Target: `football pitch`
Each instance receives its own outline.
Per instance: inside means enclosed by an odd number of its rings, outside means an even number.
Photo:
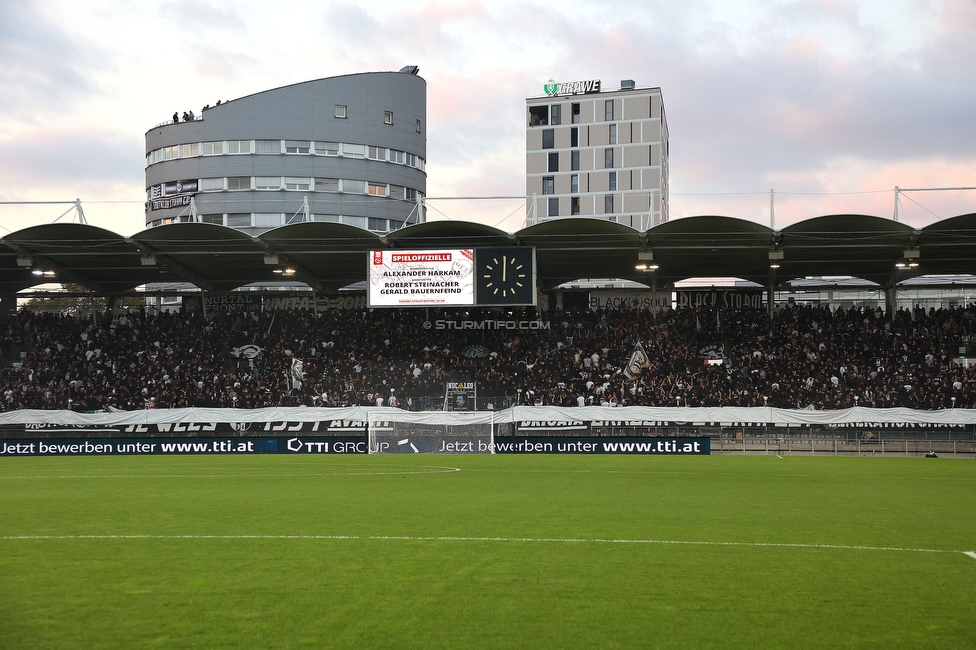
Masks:
[[[976,462],[944,459],[695,456],[344,456],[213,456],[0,459],[0,648],[750,648],[976,648],[976,552],[976,508]]]

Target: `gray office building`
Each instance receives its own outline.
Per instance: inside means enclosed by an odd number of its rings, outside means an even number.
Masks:
[[[668,132],[661,88],[638,88],[632,80],[622,81],[618,90],[604,90],[599,80],[558,83],[551,79],[544,86],[544,95],[527,99],[526,166],[526,193],[529,198],[526,221],[528,225],[556,218],[575,216],[607,219],[643,230],[668,220]]]
[[[325,78],[272,89],[205,108],[198,115],[180,114],[146,132],[146,227],[181,221],[195,221],[227,225],[255,235],[279,226],[302,221],[342,222],[380,233],[425,220],[421,204],[426,192],[426,83],[410,65],[397,72],[374,72]]]

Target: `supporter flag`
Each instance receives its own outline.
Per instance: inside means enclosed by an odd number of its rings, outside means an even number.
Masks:
[[[260,355],[263,350],[264,349],[256,345],[251,344],[240,347],[234,348],[230,351],[230,354],[236,357],[242,357],[251,360]]]
[[[302,386],[301,380],[304,374],[303,369],[303,362],[294,357],[292,359],[291,370],[292,388],[296,390],[301,390]]]
[[[642,345],[638,340],[629,360],[624,368],[623,373],[629,380],[641,374],[642,369],[650,366],[649,360]]]

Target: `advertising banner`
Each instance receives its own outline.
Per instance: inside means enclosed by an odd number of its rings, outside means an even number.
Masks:
[[[696,309],[701,307],[729,309],[741,309],[746,308],[759,309],[763,307],[764,294],[762,290],[707,290],[703,291],[675,291],[675,309]]]
[[[289,436],[295,434],[306,434],[323,436],[366,435],[367,423],[361,420],[325,420],[317,421],[217,422],[164,422],[145,424],[83,425],[47,424],[7,424],[0,427],[0,439],[33,438],[83,438],[100,437],[137,438],[171,437],[262,436]]]
[[[9,456],[167,455],[186,454],[310,454],[367,453],[367,442],[365,436],[295,436],[289,437],[202,438],[91,438],[87,439],[77,438],[0,440],[0,457]]]
[[[477,385],[473,382],[463,382],[454,381],[445,383],[445,396],[444,411],[470,411],[476,409],[477,389]]]
[[[613,310],[625,310],[648,311],[652,313],[657,313],[671,308],[672,304],[671,292],[635,291],[608,291],[589,291],[589,310],[594,311],[601,309],[608,311]]]
[[[517,436],[512,438],[496,439],[494,443],[495,453],[522,454],[619,454],[670,455],[710,455],[710,438],[669,438],[625,437],[603,438],[579,437],[535,437]]]
[[[364,454],[369,451],[366,436],[312,436],[296,435],[291,437],[125,438],[77,438],[0,440],[0,457],[27,456],[171,455],[254,454]],[[471,432],[451,435],[409,435],[403,439],[378,441],[373,451],[377,453],[438,454],[483,453],[532,454],[632,454],[658,455],[710,455],[710,438],[662,437],[615,437],[611,438],[524,436],[496,438],[494,442],[486,435]]]
[[[168,198],[157,199],[147,202],[148,211],[152,211],[176,208],[179,207],[189,206],[193,195],[186,194],[188,195],[179,195]]]
[[[370,307],[425,306],[466,306],[474,304],[474,254],[472,249],[416,251],[380,250],[370,251],[368,267],[368,301]]]

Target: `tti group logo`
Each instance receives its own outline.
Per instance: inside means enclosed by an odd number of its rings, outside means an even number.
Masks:
[[[297,438],[292,438],[286,441],[286,449],[292,453],[326,454],[331,453],[366,453],[367,451],[365,440],[361,441],[341,440],[326,441],[322,440],[316,440],[310,441]]]
[[[558,89],[558,84],[551,77],[544,86],[544,91],[547,96],[556,96]]]

